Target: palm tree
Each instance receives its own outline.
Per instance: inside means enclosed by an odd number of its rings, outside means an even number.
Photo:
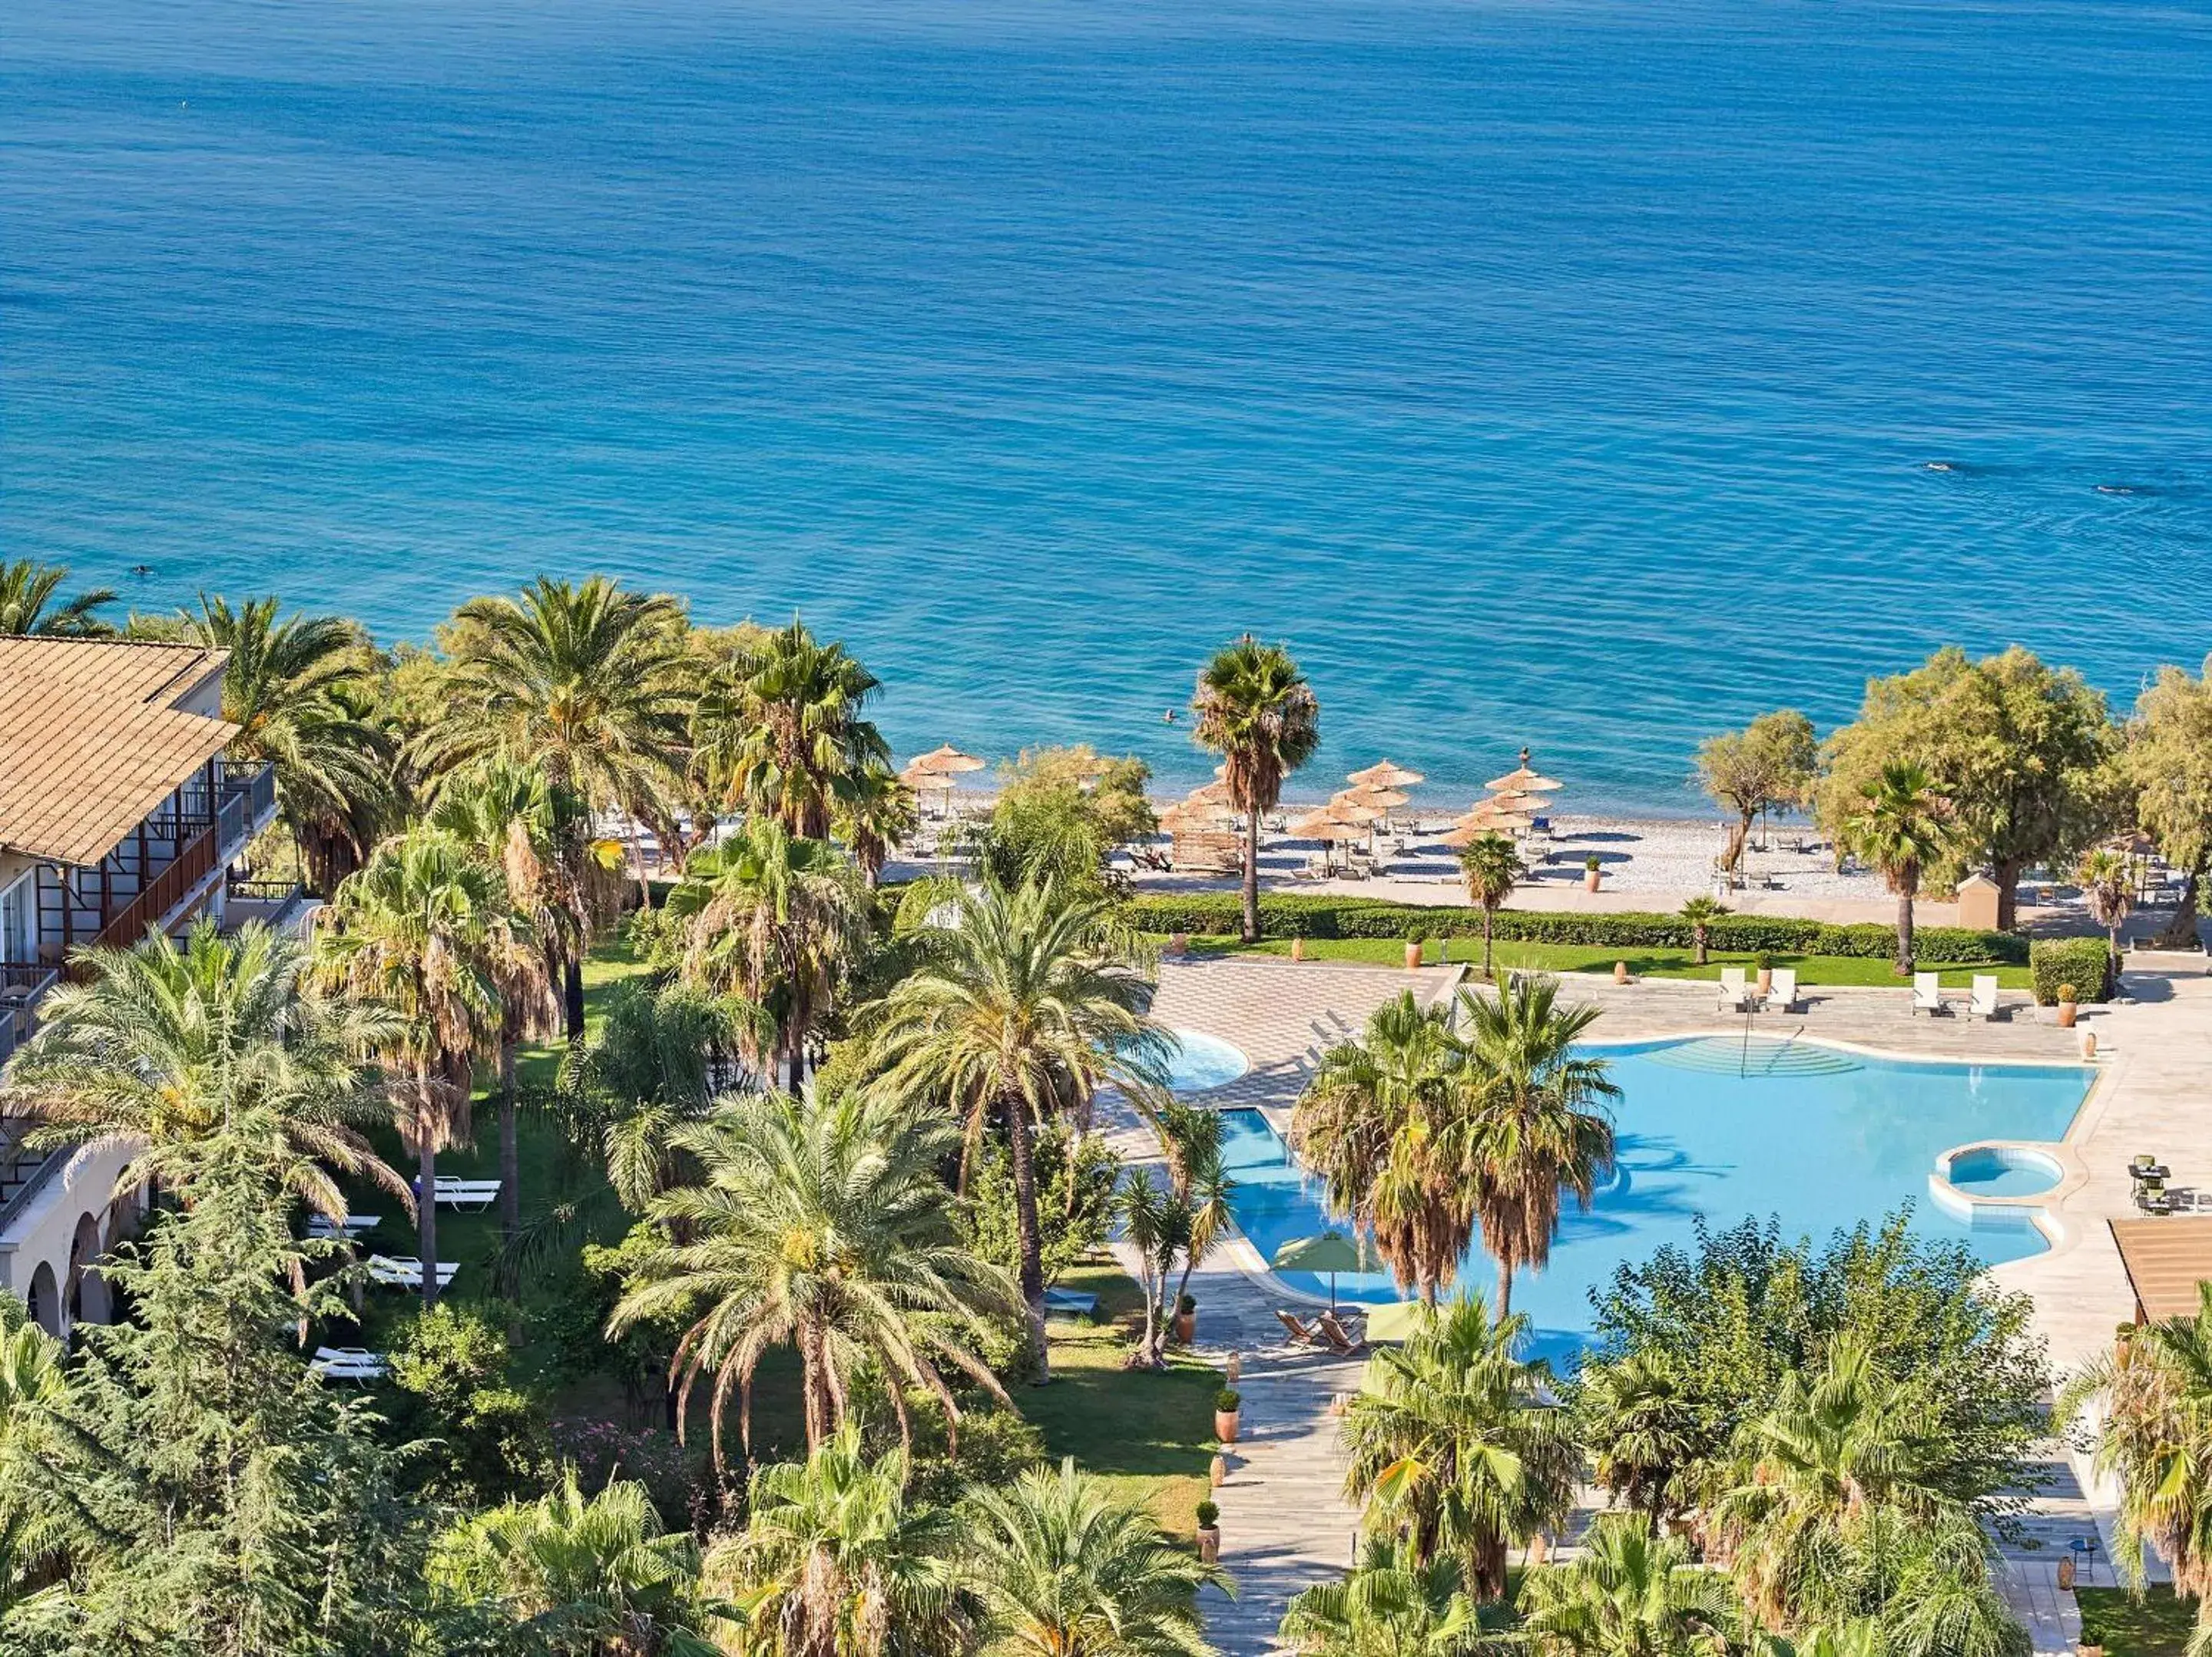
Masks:
[[[914,832],[919,822],[915,792],[885,767],[871,763],[851,774],[833,817],[832,828],[851,850],[872,891],[877,887],[891,849]]]
[[[2086,904],[2093,919],[2107,932],[2112,963],[2107,978],[2118,971],[2122,959],[2118,936],[2132,907],[2134,885],[2127,859],[2117,851],[2108,847],[2092,850],[2081,859],[2077,874]]]
[[[854,798],[857,779],[866,772],[888,773],[890,750],[862,710],[880,688],[878,681],[839,643],[819,644],[795,616],[791,623],[750,646],[741,646],[699,700],[695,725],[696,759],[709,787],[731,803],[775,816],[793,836],[817,840],[828,838],[837,805]]]
[[[1291,1599],[1278,1630],[1278,1642],[1308,1657],[1470,1657],[1491,1647],[1475,1603],[1465,1592],[1457,1561],[1445,1556],[1416,1563],[1406,1545],[1394,1538],[1366,1538],[1357,1566],[1341,1581],[1310,1586]]]
[[[781,1652],[838,1657],[946,1657],[967,1648],[967,1617],[949,1560],[955,1528],[951,1513],[908,1502],[908,1458],[896,1449],[871,1462],[862,1452],[859,1429],[849,1423],[800,1463],[775,1464],[757,1469],[750,1483],[746,1529],[709,1551],[705,1567],[708,1581],[727,1586],[751,1633]]]
[[[1693,1649],[1717,1648],[1741,1621],[1741,1610],[1726,1575],[1692,1563],[1688,1545],[1680,1538],[1656,1536],[1637,1516],[1601,1514],[1584,1539],[1583,1551],[1573,1563],[1536,1569],[1524,1577],[1518,1603],[1523,1612],[1521,1635],[1542,1657],[1684,1657]]]
[[[1451,1279],[1473,1235],[1474,1214],[1454,1130],[1465,1106],[1462,1053],[1442,1009],[1422,1009],[1407,992],[1375,1011],[1359,1040],[1329,1048],[1293,1109],[1290,1136],[1303,1163],[1322,1180],[1329,1207],[1370,1231],[1401,1286],[1431,1302]]]
[[[52,637],[94,637],[110,635],[113,629],[99,619],[95,612],[116,600],[113,591],[99,587],[76,595],[52,608],[56,593],[70,574],[67,566],[43,564],[27,559],[0,562],[0,635],[34,635]]]
[[[1079,1472],[1071,1457],[1055,1472],[1028,1471],[1007,1490],[973,1489],[964,1507],[964,1568],[985,1610],[987,1630],[1001,1643],[992,1648],[1036,1657],[1209,1657],[1194,1598],[1202,1585],[1229,1586],[1220,1572],[1169,1542],[1147,1508],[1115,1498],[1099,1479]]]
[[[1710,895],[1697,895],[1686,901],[1680,912],[1680,918],[1691,929],[1694,965],[1704,966],[1708,962],[1711,928],[1713,923],[1730,912],[1727,906]]]
[[[500,986],[537,945],[510,903],[500,873],[474,859],[459,841],[438,828],[419,826],[377,847],[367,865],[339,886],[322,940],[330,980],[362,999],[383,1003],[399,1015],[401,1023],[380,1045],[391,1079],[398,1126],[417,1155],[416,1210],[425,1308],[436,1300],[435,1153],[471,1134],[469,1111],[476,1058],[494,1050],[507,1017]]]
[[[1346,1410],[1343,1432],[1350,1455],[1346,1493],[1364,1505],[1370,1533],[1403,1533],[1411,1562],[1420,1565],[1445,1556],[1458,1560],[1479,1600],[1492,1599],[1505,1591],[1507,1547],[1561,1520],[1570,1508],[1583,1460],[1565,1411],[1548,1401],[1549,1367],[1514,1355],[1529,1331],[1526,1318],[1503,1316],[1493,1321],[1480,1295],[1464,1293],[1443,1308],[1425,1308],[1402,1346],[1378,1348]]]
[[[1243,863],[1243,941],[1249,944],[1259,940],[1258,859],[1261,816],[1279,804],[1284,782],[1311,757],[1319,743],[1319,702],[1285,647],[1262,645],[1248,634],[1216,653],[1200,672],[1192,707],[1197,716],[1194,740],[1224,759],[1224,780],[1230,803],[1248,819]]]
[[[434,1587],[461,1602],[496,1602],[520,1620],[539,1648],[566,1657],[718,1657],[717,1633],[734,1620],[734,1610],[702,1592],[700,1549],[687,1531],[665,1532],[642,1484],[617,1480],[595,1495],[585,1496],[572,1466],[552,1491],[532,1502],[512,1502],[468,1520],[438,1539],[432,1551],[428,1573]]]
[[[118,1193],[145,1184],[149,1155],[205,1141],[251,1113],[265,1112],[294,1192],[325,1217],[342,1219],[347,1206],[331,1172],[372,1181],[407,1201],[406,1183],[375,1155],[356,1126],[375,1110],[359,1060],[394,1037],[398,1022],[386,1010],[327,997],[311,981],[308,951],[293,937],[252,922],[226,938],[210,920],[199,921],[181,942],[154,931],[137,950],[96,947],[77,952],[78,981],[60,986],[41,1005],[41,1029],[15,1057],[1,1100],[45,1120],[37,1137],[45,1143],[137,1144],[142,1148],[118,1178]]]
[[[1030,882],[1012,890],[989,879],[945,898],[943,920],[921,928],[916,966],[870,1013],[876,1062],[890,1088],[906,1097],[952,1105],[966,1122],[971,1154],[994,1115],[1005,1126],[1015,1190],[1021,1293],[1028,1304],[1033,1356],[1046,1375],[1042,1266],[1032,1126],[1063,1110],[1083,1108],[1100,1084],[1111,1083],[1145,1108],[1164,1089],[1167,1038],[1147,1016],[1153,988],[1141,944],[1117,925],[1107,901],[1066,897],[1055,883]]]
[[[236,610],[220,596],[201,595],[198,612],[182,612],[180,631],[189,639],[229,652],[222,688],[222,717],[240,727],[228,750],[234,758],[267,762],[272,766],[279,809],[310,878],[325,893],[359,863],[367,849],[362,828],[389,815],[394,802],[389,741],[357,708],[370,677],[365,640],[356,624],[336,616],[292,616],[278,621],[276,598],[250,600]]]
[[[1595,1005],[1559,1006],[1556,979],[1525,973],[1493,998],[1461,992],[1468,1084],[1477,1098],[1466,1137],[1463,1164],[1474,1170],[1476,1208],[1486,1247],[1499,1267],[1501,1314],[1510,1309],[1513,1275],[1521,1266],[1540,1269],[1547,1262],[1559,1219],[1561,1192],[1571,1189],[1586,1211],[1599,1181],[1611,1176],[1615,1137],[1605,1105],[1621,1096],[1604,1059],[1577,1054],[1573,1047],[1600,1015]]]
[[[1459,861],[1469,900],[1480,907],[1483,914],[1483,976],[1492,979],[1492,932],[1495,912],[1507,901],[1527,868],[1510,837],[1493,830],[1479,835],[1460,852]]]
[[[868,905],[856,865],[829,841],[794,836],[774,816],[755,815],[730,839],[695,853],[667,901],[666,913],[683,932],[681,973],[685,980],[714,994],[741,997],[768,1008],[776,1020],[776,1053],[786,1064],[789,1087],[796,1092],[804,1082],[809,1038],[830,1005],[840,969],[857,954],[868,926]]]
[[[36,1581],[55,1577],[52,1556],[67,1543],[70,1527],[56,1505],[33,1494],[31,1470],[63,1427],[62,1409],[69,1396],[66,1347],[33,1321],[21,1301],[0,1296],[0,1626],[4,1626],[9,1609]]]
[[[1655,1354],[1632,1351],[1583,1366],[1577,1400],[1583,1438],[1593,1452],[1596,1484],[1654,1526],[1686,1504],[1692,1493],[1681,1486],[1697,1455],[1696,1420],[1672,1369]]]
[[[518,597],[471,599],[455,613],[447,715],[417,738],[415,757],[434,774],[501,754],[541,766],[550,784],[580,798],[591,816],[618,810],[667,834],[674,828],[667,803],[678,788],[684,756],[686,701],[678,644],[684,614],[673,598],[629,592],[601,575],[574,585],[542,576]],[[580,996],[580,980],[571,968],[571,1000]]]
[[[720,1423],[731,1392],[739,1393],[741,1441],[750,1454],[750,1382],[762,1356],[774,1345],[794,1345],[799,1359],[808,1449],[817,1449],[846,1418],[851,1390],[864,1360],[894,1381],[888,1392],[904,1436],[910,1436],[902,1387],[926,1387],[956,1430],[961,1411],[937,1365],[947,1363],[1001,1402],[1005,1393],[973,1348],[988,1331],[990,1315],[1011,1312],[1013,1290],[1000,1272],[962,1249],[952,1224],[952,1197],[938,1172],[957,1143],[949,1123],[905,1107],[854,1095],[822,1108],[776,1093],[727,1098],[712,1118],[672,1136],[701,1170],[698,1182],[672,1188],[647,1205],[647,1218],[677,1238],[641,1265],[609,1321],[611,1335],[664,1314],[690,1318],[670,1365],[683,1423],[691,1388],[703,1374],[715,1376],[710,1410],[714,1465],[726,1466]]]
[[[1844,823],[1844,846],[1880,873],[1899,900],[1896,971],[1903,977],[1914,972],[1913,906],[1923,871],[1952,851],[1958,839],[1950,804],[1938,792],[1925,769],[1914,762],[1893,762],[1883,766],[1879,780],[1869,786],[1862,797],[1860,810]]]

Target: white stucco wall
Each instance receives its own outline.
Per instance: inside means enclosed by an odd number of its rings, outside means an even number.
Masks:
[[[120,1227],[111,1202],[115,1179],[135,1150],[125,1145],[76,1153],[11,1223],[0,1243],[0,1285],[23,1301],[42,1266],[48,1267],[65,1305],[72,1267],[72,1246],[82,1222],[88,1217],[96,1229],[101,1251],[115,1241]],[[127,1211],[135,1214],[138,1206],[134,1199]],[[104,1296],[88,1296],[104,1306]],[[97,1305],[88,1309],[97,1316]]]

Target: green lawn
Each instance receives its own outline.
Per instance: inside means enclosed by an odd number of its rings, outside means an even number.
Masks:
[[[2084,1587],[2075,1592],[2083,1622],[2081,1642],[2084,1646],[2103,1645],[2108,1657],[2180,1657],[2194,1624],[2195,1605],[2177,1600],[2170,1587],[2153,1587],[2143,1601],[2137,1603],[2122,1588]]]
[[[1498,968],[1529,968],[1560,973],[1611,973],[1615,962],[1626,960],[1632,974],[1642,977],[1717,980],[1723,966],[1740,966],[1756,970],[1756,956],[1750,953],[1713,950],[1706,965],[1694,966],[1689,949],[1610,947],[1524,943],[1498,943],[1492,952]],[[1797,970],[1802,986],[1905,986],[1887,959],[1771,953],[1770,964]],[[1403,968],[1405,944],[1401,938],[1379,939],[1308,939],[1304,946],[1306,958]],[[2031,976],[2026,967],[1925,962],[1920,969],[1940,972],[1945,987],[1966,989],[1972,975],[1993,973],[2005,988],[2028,988]],[[1270,938],[1248,947],[1229,936],[1193,937],[1193,951],[1207,954],[1255,954],[1288,956],[1289,941]],[[1428,941],[1422,958],[1426,965],[1480,962],[1481,951],[1479,938]]]

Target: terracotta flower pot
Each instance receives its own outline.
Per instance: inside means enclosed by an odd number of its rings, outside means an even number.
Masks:
[[[1239,1426],[1240,1412],[1216,1411],[1214,1417],[1214,1424],[1217,1439],[1224,1445],[1237,1442]]]
[[[1231,1352],[1226,1360],[1224,1367],[1225,1382],[1233,1387],[1241,1377],[1241,1352]]]
[[[1218,1489],[1225,1484],[1229,1466],[1224,1454],[1216,1454],[1211,1460],[1209,1470],[1209,1480],[1210,1487]]]
[[[1585,890],[1591,893],[1598,893],[1601,889],[1602,870],[1587,871],[1584,878]]]
[[[1408,971],[1420,968],[1423,962],[1423,945],[1418,942],[1408,942],[1405,947],[1405,962]]]
[[[2057,1004],[2057,1023],[2060,1029],[2071,1029],[2075,1025],[2078,1011],[2078,1005],[2071,1000]]]
[[[1613,980],[1617,985],[1626,985],[1630,979],[1629,968],[1626,961],[1616,961],[1613,971]]]
[[[2095,1032],[2091,1029],[2081,1029],[2078,1037],[2079,1050],[2082,1059],[2093,1059],[2097,1053],[2098,1039]]]
[[[2071,1556],[2060,1557],[2057,1564],[2057,1586],[2061,1592],[2071,1593],[2074,1589],[2076,1574],[2075,1563]]]
[[[1771,992],[1772,983],[1772,973],[1770,968],[1763,968],[1758,970],[1756,983],[1759,994],[1763,998]]]
[[[1195,1533],[1200,1557],[1203,1563],[1212,1564],[1218,1562],[1221,1537],[1219,1527],[1200,1527]]]
[[[1304,961],[1304,939],[1301,937],[1292,938],[1289,957],[1294,963]]]
[[[1178,1312],[1173,1319],[1174,1338],[1180,1344],[1188,1345],[1194,1341],[1195,1330],[1195,1314]]]

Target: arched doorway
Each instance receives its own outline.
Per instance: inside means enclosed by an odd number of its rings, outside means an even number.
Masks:
[[[41,1261],[33,1276],[27,1296],[27,1302],[33,1321],[48,1333],[58,1338],[63,1333],[63,1305],[58,1283],[51,1264]]]
[[[94,1214],[81,1214],[72,1237],[66,1301],[70,1322],[106,1323],[111,1320],[110,1294],[97,1266],[103,1253],[99,1221]]]

